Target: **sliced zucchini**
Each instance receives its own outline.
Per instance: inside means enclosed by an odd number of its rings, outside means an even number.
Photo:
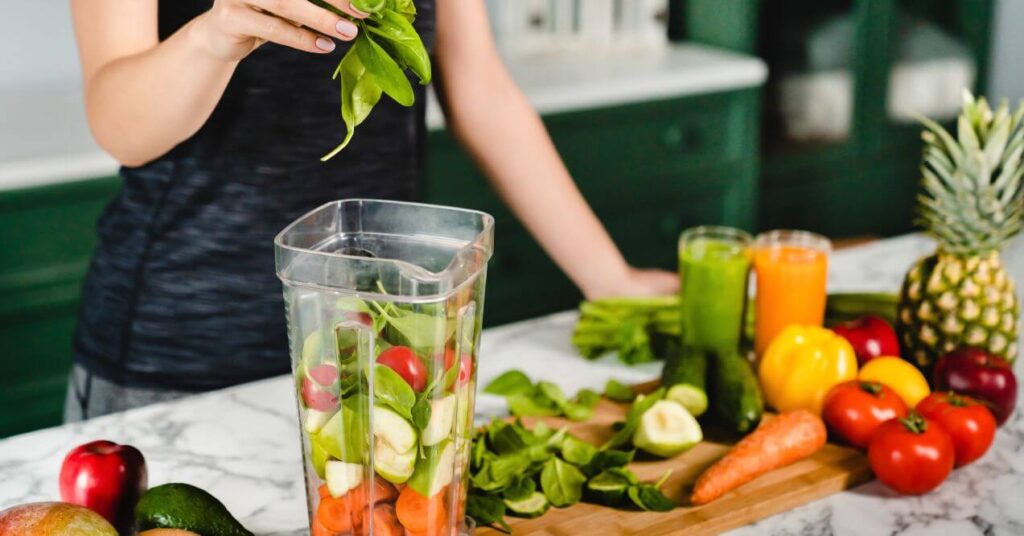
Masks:
[[[634,446],[657,456],[666,457],[671,457],[686,451],[701,441],[703,437],[701,427],[694,417],[680,403],[670,400],[659,400],[640,417],[640,422],[633,438]]]
[[[504,503],[511,514],[519,517],[532,518],[543,515],[550,507],[550,503],[545,494],[535,491],[523,499],[516,501],[504,499]]]

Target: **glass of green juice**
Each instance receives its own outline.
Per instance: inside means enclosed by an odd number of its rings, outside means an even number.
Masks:
[[[679,269],[681,280],[681,303],[682,341],[684,345],[711,351],[723,352],[737,350],[741,341],[748,286],[748,276],[752,261],[752,237],[740,229],[718,226],[700,226],[683,231],[679,241]]]

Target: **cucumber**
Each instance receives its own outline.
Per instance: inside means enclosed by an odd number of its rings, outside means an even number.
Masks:
[[[591,478],[586,485],[588,497],[594,502],[608,506],[616,506],[621,504],[625,498],[627,490],[631,485],[636,484],[635,477],[631,479],[630,474],[620,467],[605,470]]]
[[[730,352],[715,355],[714,385],[713,396],[715,414],[720,422],[728,428],[740,433],[746,433],[754,429],[760,421],[763,411],[763,400],[760,387],[749,362],[739,352]]]
[[[703,437],[701,427],[693,416],[680,404],[674,401],[662,399],[658,401],[640,417],[639,424],[633,436],[633,443],[636,447],[654,455],[667,458],[675,456],[691,448],[701,441]]]
[[[518,517],[533,518],[543,515],[550,508],[550,503],[545,495],[539,491],[535,491],[522,500],[514,500],[504,499],[504,503],[511,514]]]
[[[424,497],[432,497],[452,481],[454,474],[455,449],[452,440],[446,440],[425,450],[424,455],[416,461],[414,472],[408,482],[408,486]]]
[[[877,315],[887,320],[891,324],[895,324],[899,299],[898,294],[878,292],[874,293],[860,292],[852,292],[850,293],[834,293],[828,295],[826,305],[826,325],[832,325],[871,314]]]
[[[661,383],[667,389],[666,398],[678,402],[693,416],[700,416],[706,411],[708,404],[705,383],[707,364],[707,358],[705,352],[699,349],[691,347],[683,347],[678,338],[672,337],[665,340],[663,354],[665,361],[662,373]]]

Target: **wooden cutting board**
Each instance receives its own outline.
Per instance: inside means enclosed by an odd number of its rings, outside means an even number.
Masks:
[[[668,513],[659,513],[619,510],[583,502],[565,509],[551,509],[541,517],[533,519],[508,518],[514,534],[533,534],[565,536],[631,535],[640,534],[646,536],[663,535],[716,534],[796,507],[868,481],[872,475],[865,455],[853,449],[828,444],[814,456],[764,475],[707,505],[693,507],[688,499],[692,485],[700,474],[729,450],[737,438],[713,429],[705,429],[705,440],[689,451],[673,459],[635,461],[630,467],[642,481],[655,481],[669,469],[674,470],[662,489],[666,495],[679,503],[680,507]],[[556,418],[543,419],[554,427],[567,426],[573,435],[599,445],[611,437],[610,424],[623,419],[628,406],[602,399],[591,421],[578,423]],[[475,531],[476,535],[499,535],[497,530],[486,528]],[[523,419],[530,428],[537,419]]]

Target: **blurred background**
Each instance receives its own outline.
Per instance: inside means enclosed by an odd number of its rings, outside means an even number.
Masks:
[[[579,186],[632,263],[675,269],[675,242],[681,230],[696,224],[723,224],[755,230],[785,227],[809,229],[843,241],[894,235],[913,231],[912,203],[917,187],[920,141],[914,113],[947,120],[955,116],[964,86],[995,99],[1024,97],[1024,73],[1018,53],[1024,49],[1024,2],[1014,0],[488,0],[496,36],[511,71],[540,112]],[[0,412],[0,437],[59,423],[70,359],[70,340],[77,313],[79,288],[95,243],[94,223],[119,187],[116,163],[93,144],[85,121],[74,41],[66,1],[8,2],[0,27],[0,279],[0,407],[17,410]],[[574,307],[581,297],[496,198],[466,155],[447,132],[435,103],[428,108],[428,160],[422,197],[427,202],[473,207],[496,215],[498,244],[488,279],[488,323],[493,325]]]

